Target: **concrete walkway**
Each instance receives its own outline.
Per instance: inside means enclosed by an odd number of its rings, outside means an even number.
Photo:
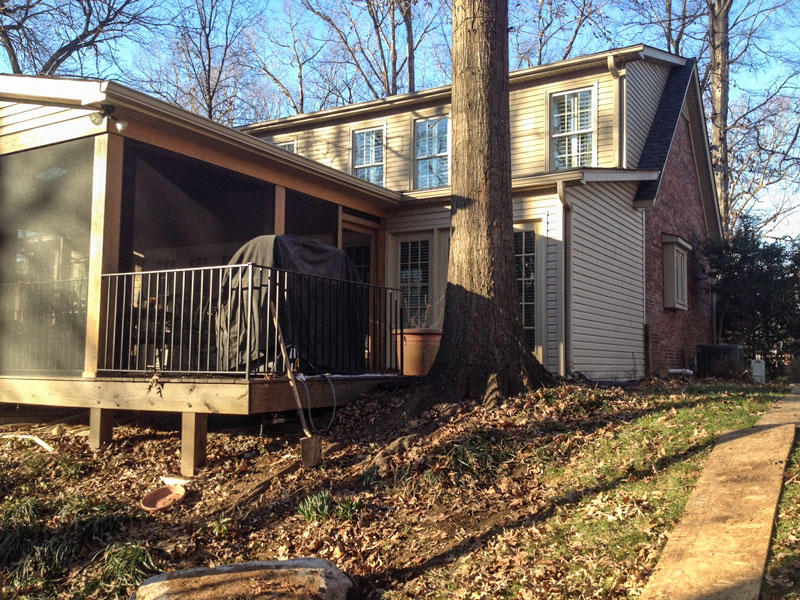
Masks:
[[[757,600],[769,550],[776,510],[782,487],[786,462],[792,447],[796,426],[800,424],[800,388],[793,386],[791,395],[784,398],[751,428],[734,432],[722,437],[714,447],[680,520],[670,536],[656,569],[641,597],[645,600]]]

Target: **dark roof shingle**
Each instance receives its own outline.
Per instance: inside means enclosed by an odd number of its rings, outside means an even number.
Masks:
[[[672,68],[663,92],[638,164],[638,169],[651,170],[658,170],[663,172],[681,111],[696,63],[696,59],[688,59],[683,66],[676,66]],[[660,175],[658,180],[642,182],[637,189],[636,201],[654,201],[657,194],[661,178]]]

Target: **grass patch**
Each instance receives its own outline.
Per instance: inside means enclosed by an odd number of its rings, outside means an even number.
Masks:
[[[149,549],[141,545],[133,543],[116,543],[109,546],[95,556],[89,569],[94,575],[84,587],[83,594],[88,595],[102,590],[102,597],[128,598],[137,586],[147,577],[158,571]]]
[[[519,435],[516,444],[528,477],[536,477],[547,499],[529,520],[520,519],[485,543],[478,551],[465,554],[448,567],[436,569],[424,579],[437,593],[425,592],[424,597],[436,597],[457,581],[478,581],[484,572],[494,572],[481,590],[500,598],[621,598],[638,595],[655,566],[668,534],[681,514],[715,440],[728,431],[752,426],[784,391],[761,387],[734,386],[708,390],[700,386],[678,394],[646,395],[637,397],[618,390],[585,390],[574,395],[574,403],[557,389],[537,393],[539,401],[510,417],[527,425],[528,435]],[[411,584],[390,598],[412,598],[424,588]],[[486,464],[495,453],[482,449],[473,464]],[[800,522],[794,523],[793,532],[800,531]],[[497,459],[494,468],[504,463]]]
[[[306,497],[300,504],[297,511],[304,517],[306,521],[324,521],[328,519],[331,513],[333,505],[333,501],[330,491],[326,489],[314,494]]]
[[[452,445],[446,455],[445,467],[463,476],[468,476],[481,483],[489,483],[497,478],[502,471],[504,466],[515,456],[515,452],[511,445],[499,431],[478,431],[465,439]]]
[[[362,502],[352,498],[347,498],[338,503],[336,511],[336,516],[341,519],[346,520],[353,520],[362,507]]]
[[[74,566],[76,562],[112,534],[129,524],[132,518],[128,507],[105,500],[95,505],[86,495],[76,493],[60,496],[52,505],[35,496],[19,496],[6,500],[2,506],[2,528],[0,532],[0,568],[7,573],[8,591],[14,591],[19,598],[35,591],[43,592],[49,589]]]
[[[760,596],[761,600],[797,600],[800,596],[800,442],[796,441],[786,471],[786,478],[778,510],[777,526],[773,538],[770,555]]]

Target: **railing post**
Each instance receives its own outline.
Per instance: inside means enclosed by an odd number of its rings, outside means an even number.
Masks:
[[[253,263],[248,263],[248,284],[247,309],[246,342],[246,358],[245,362],[246,372],[246,379],[250,380],[250,361],[251,351],[250,347],[251,341],[252,317],[253,295]]]

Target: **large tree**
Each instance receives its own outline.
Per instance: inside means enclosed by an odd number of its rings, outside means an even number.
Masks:
[[[105,65],[113,62],[112,50],[116,41],[134,38],[141,29],[156,23],[152,15],[156,2],[152,0],[0,0],[0,42],[5,53],[4,61],[11,73],[18,74],[51,75],[66,74],[99,76]]]
[[[508,60],[508,6],[506,0],[455,0],[453,8],[452,167],[452,198],[451,231],[445,318],[441,346],[430,374],[431,382],[460,398],[471,397],[492,401],[551,382],[551,378],[525,345],[520,305],[516,290],[511,187]]]
[[[359,2],[342,2],[338,0],[300,0],[305,9],[318,18],[326,30],[329,49],[319,62],[346,66],[352,77],[347,78],[346,94],[342,94],[341,101],[376,99],[408,91],[416,91],[416,54],[428,35],[436,29],[441,13],[441,2],[418,2],[411,0],[363,0]]]
[[[233,125],[265,119],[275,114],[270,111],[269,94],[263,94],[249,63],[245,35],[252,7],[248,0],[185,0],[177,6],[178,13],[173,16],[169,36],[161,39],[161,48],[140,65],[134,84],[176,105],[226,125]],[[152,44],[153,49],[159,47],[157,37]]]

